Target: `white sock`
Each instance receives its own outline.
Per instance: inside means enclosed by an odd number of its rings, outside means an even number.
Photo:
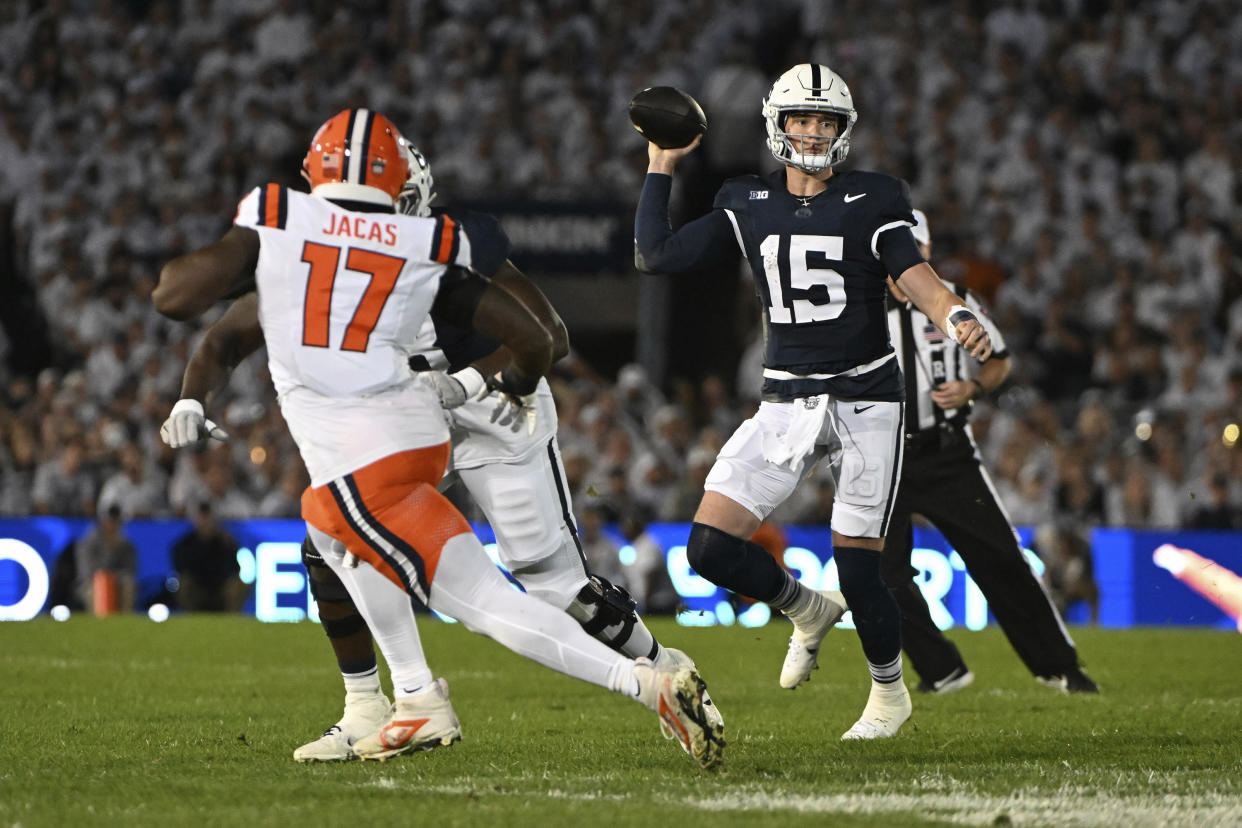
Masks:
[[[633,671],[634,661],[622,658],[618,661],[609,676],[609,689],[637,700],[640,696],[641,688],[638,680]]]
[[[354,697],[367,697],[377,695],[382,692],[381,684],[377,668],[373,668],[363,673],[354,674],[342,673],[347,699]]]
[[[795,581],[797,585],[796,591],[786,607],[779,609],[796,624],[812,620],[820,615],[824,609],[824,600],[819,593]]]
[[[887,705],[898,701],[909,694],[903,683],[900,680],[892,683],[882,683],[873,681],[870,699],[874,699],[878,703]]]
[[[342,580],[369,629],[388,666],[395,698],[410,695],[431,683],[434,678],[422,649],[420,637],[408,595],[369,565],[361,564],[355,567],[339,567],[331,554],[323,558]]]
[[[901,684],[903,672],[902,657],[899,651],[895,659],[888,664],[880,665],[868,662],[870,672],[874,683],[880,687],[895,687]]]

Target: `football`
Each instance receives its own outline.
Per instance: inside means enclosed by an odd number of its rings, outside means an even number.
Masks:
[[[676,88],[667,86],[645,88],[633,97],[628,106],[629,116],[635,128],[649,140],[665,149],[687,146],[696,136],[705,133],[707,123],[705,115],[699,104],[688,94]]]

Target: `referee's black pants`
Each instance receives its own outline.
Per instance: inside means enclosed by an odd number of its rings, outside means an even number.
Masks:
[[[940,681],[965,664],[957,648],[935,625],[921,591],[913,579],[919,573],[910,565],[913,542],[912,513],[921,514],[939,529],[958,554],[988,602],[991,611],[1019,657],[1035,676],[1060,676],[1077,666],[1077,653],[1056,608],[1026,560],[1013,528],[999,503],[976,454],[976,446],[967,431],[948,426],[943,435],[925,432],[907,439],[900,483],[883,550],[884,576],[901,609],[903,649],[915,669],[926,682]]]

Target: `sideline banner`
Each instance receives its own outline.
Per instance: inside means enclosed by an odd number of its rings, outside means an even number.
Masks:
[[[1242,576],[1242,533],[1096,529],[1091,539],[1095,576],[1100,592],[1099,621],[1102,626],[1169,625],[1240,629],[1236,603],[1215,593],[1228,589],[1230,575]],[[65,565],[71,562],[74,544],[91,530],[94,521],[84,518],[32,517],[0,519],[0,620],[25,620],[73,600],[73,578]],[[244,610],[265,621],[318,620],[299,557],[305,524],[293,519],[222,522],[238,543],[238,558],[242,579],[253,587]],[[957,626],[975,630],[994,622],[981,593],[959,558],[937,531],[916,526],[914,563],[934,618],[942,630]],[[766,605],[741,603],[694,573],[687,563],[684,544],[690,528],[687,524],[652,524],[648,530],[664,548],[670,578],[684,605],[677,618],[685,625],[763,625],[771,616]],[[124,532],[137,548],[137,611],[161,602],[176,608],[176,575],[171,566],[171,547],[193,527],[188,520],[135,520],[125,523]],[[784,527],[788,542],[783,562],[803,582],[814,588],[836,588],[837,578],[828,527]],[[619,566],[624,573],[634,554],[618,534],[609,533],[619,550]],[[473,527],[495,559],[494,536],[485,524]],[[1166,545],[1196,553],[1170,564],[1170,554],[1155,554]],[[1089,620],[1086,606],[1071,607],[1067,620],[1080,624]],[[1028,558],[1037,572],[1042,572],[1042,562],[1028,550]],[[1195,578],[1196,572],[1210,566],[1212,578]],[[1024,544],[1030,544],[1030,529],[1018,531]],[[1195,571],[1186,570],[1188,560],[1194,560]]]
[[[504,201],[488,202],[470,201],[463,205],[496,216],[512,243],[511,258],[527,271],[545,273],[589,273],[621,271],[632,266],[633,224],[633,209],[608,201]]]

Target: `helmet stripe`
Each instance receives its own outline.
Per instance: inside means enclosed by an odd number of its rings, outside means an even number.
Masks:
[[[361,177],[358,183],[366,185],[370,167],[370,161],[372,154],[371,141],[373,128],[375,121],[375,113],[369,111],[365,120],[365,125],[361,141],[359,145],[362,149],[362,155],[359,161],[361,169]]]
[[[812,95],[818,97],[821,93],[821,68],[819,64],[811,64],[812,76],[811,87],[812,85]]]
[[[344,156],[342,160],[343,168],[340,175],[342,181],[348,181],[349,166],[348,166],[352,153],[349,152],[350,138],[353,133],[354,126],[358,113],[358,109],[350,109],[348,118],[345,125],[344,132],[340,139],[343,149]]]
[[[362,183],[362,171],[364,167],[364,159],[367,149],[367,145],[362,143],[370,117],[370,112],[363,108],[351,110],[350,119],[346,130],[345,139],[348,156],[346,170],[343,180],[350,183]]]

